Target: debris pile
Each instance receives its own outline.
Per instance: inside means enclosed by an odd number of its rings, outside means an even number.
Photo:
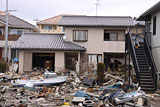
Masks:
[[[112,75],[111,73],[105,73],[105,78],[106,82],[102,84],[101,85],[97,84],[95,76],[81,76],[81,74],[76,75],[78,74],[74,71],[71,71],[60,74],[61,75],[47,71],[42,74],[41,72],[39,73],[21,74],[19,74],[11,72],[4,73],[0,73],[0,106],[4,107],[8,106],[8,107],[12,106],[33,107],[89,107],[112,107],[117,106],[121,107],[126,106],[145,106],[149,105],[152,106],[156,105],[157,107],[159,100],[160,102],[160,95],[156,94],[147,94],[143,91],[139,89],[136,89],[139,87],[133,86],[133,87],[129,92],[125,92],[126,90],[127,85],[125,84],[123,80],[123,76]]]

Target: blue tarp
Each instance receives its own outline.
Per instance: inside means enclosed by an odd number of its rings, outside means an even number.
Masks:
[[[84,97],[88,100],[92,99],[91,98],[91,97],[87,95],[87,94],[82,91],[78,91],[75,95],[75,97]]]
[[[14,58],[14,60],[13,60],[15,63],[19,61],[18,58]]]

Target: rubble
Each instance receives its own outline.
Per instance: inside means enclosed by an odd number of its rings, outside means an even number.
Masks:
[[[0,106],[4,107],[7,106],[11,106],[34,107],[112,107],[117,106],[121,107],[126,106],[142,106],[146,105],[155,106],[159,107],[160,95],[156,94],[154,94],[150,95],[145,93],[141,90],[135,90],[138,88],[133,88],[133,90],[128,90],[131,92],[125,92],[124,88],[128,87],[123,81],[123,76],[119,76],[110,74],[111,73],[105,73],[105,76],[106,82],[104,83],[100,86],[96,84],[96,80],[94,77],[90,76],[77,76],[77,73],[75,71],[63,72],[63,75],[62,74],[58,74],[51,72],[48,71],[43,73],[41,72],[37,72],[36,70],[36,72],[28,74],[18,74],[14,72],[12,72],[0,73]],[[55,82],[55,79],[61,77],[65,77],[60,79],[64,80],[62,79],[66,80],[57,84],[51,84],[45,83],[41,84],[37,83],[36,85],[37,81],[41,82],[45,80],[52,80],[52,82]],[[79,71],[78,75],[81,75]],[[21,86],[22,87],[17,87],[17,86]]]

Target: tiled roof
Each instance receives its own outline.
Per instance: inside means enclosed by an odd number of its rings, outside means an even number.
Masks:
[[[35,28],[35,26],[26,21],[24,21],[24,20],[17,17],[13,15],[9,14],[8,17],[8,25],[9,23],[10,27],[23,28]],[[0,11],[0,20],[4,22],[6,22],[6,17],[4,13],[6,12]]]
[[[56,16],[42,20],[36,23],[39,24],[58,24],[60,20],[63,15],[63,14]]]
[[[136,20],[149,20],[153,14],[159,11],[160,11],[160,1],[158,2],[150,8],[140,15],[140,17]]]
[[[63,36],[65,35],[63,34],[48,34],[32,33],[26,33],[22,35],[15,43],[16,44],[13,44],[12,48],[17,49],[26,49],[31,50],[29,49],[33,50],[31,49],[38,50],[54,50],[59,51],[63,50],[70,51],[84,51],[85,49],[85,48],[81,46],[76,44],[69,41],[64,41]]]
[[[55,24],[55,25],[59,24],[59,22],[63,16],[86,16],[84,15],[80,15],[66,14],[60,14],[60,15],[49,18],[42,20],[36,23],[39,24]]]
[[[59,25],[64,26],[107,26],[105,27],[110,26],[134,26],[134,21],[133,23],[132,17],[115,16],[63,16],[59,23]]]

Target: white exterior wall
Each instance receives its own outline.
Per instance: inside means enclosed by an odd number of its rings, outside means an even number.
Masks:
[[[24,52],[24,71],[32,71],[32,52]]]
[[[112,28],[95,27],[65,27],[65,33],[67,37],[66,41],[73,41],[74,43],[73,38],[73,30],[88,30],[88,41],[86,42],[74,42],[80,45],[85,47],[86,48],[86,52],[84,53],[93,54],[103,54],[103,52],[114,53],[124,53],[125,49],[125,28],[121,29],[123,28],[116,28],[118,29]],[[123,41],[104,41],[104,29],[108,29],[113,30],[116,30],[111,32],[118,33],[118,39]]]
[[[19,51],[19,73],[23,73],[24,69],[24,51]]]
[[[160,11],[158,12],[152,16],[151,21],[151,33],[152,31],[151,36],[151,40],[152,52],[155,62],[157,68],[160,73]],[[156,35],[153,35],[153,17],[156,16],[157,17],[156,22],[157,22],[156,25]]]
[[[61,52],[55,52],[55,70],[56,72],[62,69],[64,69],[65,66],[64,61],[65,61],[64,56],[64,52],[60,51]]]

